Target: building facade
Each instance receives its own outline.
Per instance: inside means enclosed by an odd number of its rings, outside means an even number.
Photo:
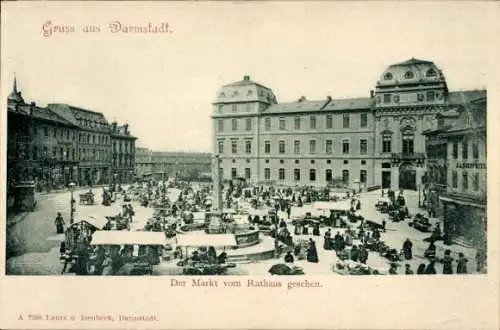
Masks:
[[[114,177],[121,183],[130,183],[134,181],[135,175],[135,142],[137,138],[131,135],[129,129],[129,125],[127,124],[120,126],[114,121],[111,125],[112,158],[112,172]]]
[[[429,196],[435,191],[439,201],[439,205],[443,218],[443,228],[449,242],[458,240],[463,243],[477,247],[484,247],[486,236],[487,174],[486,109],[486,93],[477,93],[476,97],[458,107],[436,117],[436,127],[426,132],[428,149],[427,150],[428,159],[427,166]]]
[[[148,148],[140,147],[136,147],[135,154],[135,170],[136,168],[135,176],[138,178],[144,178],[151,177],[153,173],[152,151]]]
[[[328,184],[338,184],[354,188],[374,187],[416,189],[423,184],[425,174],[425,137],[422,133],[431,127],[433,120],[437,114],[464,102],[470,92],[449,92],[444,75],[433,62],[411,59],[387,67],[376,82],[375,89],[367,93],[367,97],[344,99],[327,97],[323,100],[308,101],[304,96],[291,103],[278,103],[271,89],[253,81],[246,75],[243,80],[223,86],[217,93],[213,106],[212,124],[213,136],[213,152],[220,155],[222,178],[227,179],[241,177],[255,183],[273,183],[287,185],[305,185],[324,186]]]
[[[28,181],[34,181],[39,190],[61,188],[67,186],[69,182],[74,182],[78,185],[105,184],[110,180],[113,168],[112,157],[112,128],[102,113],[80,108],[65,104],[50,104],[44,108],[32,103],[26,103],[17,87],[17,83],[15,79],[12,93],[8,96],[8,157],[7,161],[8,183],[8,189],[17,182]],[[121,167],[128,173],[134,173],[134,144],[128,144],[127,163]],[[128,141],[137,139],[129,134],[122,135],[121,128],[115,136]]]
[[[181,152],[153,151],[147,148],[137,148],[135,153],[136,157],[137,176],[142,179],[153,178],[156,180],[164,180],[175,177],[184,180],[197,180],[210,177],[211,169],[211,153]]]

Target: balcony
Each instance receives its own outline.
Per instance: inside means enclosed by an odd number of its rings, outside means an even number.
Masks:
[[[416,161],[419,163],[423,163],[425,160],[425,153],[420,153],[422,152],[414,153],[416,152],[412,153],[393,153],[391,154],[391,158],[393,163],[398,163],[402,161]]]

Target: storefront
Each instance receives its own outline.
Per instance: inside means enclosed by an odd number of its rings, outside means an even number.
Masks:
[[[484,246],[486,239],[487,232],[486,221],[486,203],[478,198],[463,196],[456,194],[442,194],[439,199],[443,207],[443,231],[446,238],[446,244],[455,243],[477,248]]]

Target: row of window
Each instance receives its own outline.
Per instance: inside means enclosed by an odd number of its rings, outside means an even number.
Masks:
[[[57,138],[69,140],[73,140],[73,142],[76,138],[76,135],[74,131],[67,130],[63,129],[51,128],[46,126],[44,127],[38,127],[34,126],[33,129],[33,135],[38,137],[38,133],[39,129],[43,129],[43,136],[47,138],[49,137],[51,132],[52,132],[52,134],[53,138]]]
[[[473,190],[475,191],[479,191],[479,173],[473,173],[472,175],[465,171],[463,172],[462,173],[462,190],[465,191],[469,189],[469,177],[471,177],[472,181]],[[453,172],[452,170],[452,187],[454,188],[458,188],[458,172],[454,170]]]
[[[83,133],[79,133],[79,142],[89,144],[100,144],[105,145],[109,144],[110,137],[105,135]],[[75,141],[76,137],[76,133],[74,131],[59,129],[55,128],[51,130],[50,127],[43,127],[43,133],[45,137],[49,137],[51,131],[52,131],[54,138],[57,138]],[[113,144],[114,151],[117,152],[117,145],[119,152],[122,152],[122,148],[126,152],[133,150],[133,142],[128,142],[122,141],[117,144],[116,141]],[[38,128],[34,126],[33,132],[35,136],[38,135]]]
[[[278,168],[276,174],[277,180],[282,181],[286,180],[286,170],[283,168]],[[293,170],[293,177],[294,181],[301,181],[301,177],[302,169],[297,168]],[[314,183],[317,179],[317,173],[316,169],[309,169],[309,181]],[[334,179],[332,169],[325,169],[325,181],[330,182]],[[269,168],[264,168],[264,180],[272,180],[271,169]],[[342,181],[347,184],[349,181],[349,170],[342,170]],[[364,183],[367,181],[367,170],[360,170],[360,181]],[[251,168],[244,168],[244,176],[246,180],[251,178]],[[237,168],[231,168],[231,176],[233,179],[238,177]]]
[[[110,141],[109,136],[84,133],[80,133],[80,140],[79,138],[80,143],[93,144],[103,144],[107,145]]]
[[[362,155],[366,155],[368,149],[367,147],[368,143],[367,139],[359,139],[360,153]],[[349,154],[350,150],[350,141],[345,138],[342,142],[342,154]],[[325,154],[333,154],[333,140],[325,140]],[[309,154],[316,154],[317,150],[317,140],[309,140]],[[295,140],[293,147],[293,153],[297,155],[301,154],[301,140]],[[284,140],[280,140],[278,143],[278,154],[286,154],[286,144]],[[238,154],[238,144],[236,140],[231,140],[231,154]],[[250,154],[252,151],[252,140],[245,140],[245,153]],[[264,141],[264,154],[271,154],[271,141]],[[224,151],[224,141],[218,141],[218,153],[223,155]]]
[[[281,159],[279,160],[280,164],[284,164],[285,163],[285,159]],[[349,164],[349,160],[345,159],[343,161],[344,166],[345,164]],[[296,164],[300,164],[300,160],[299,159],[295,159],[294,162]],[[315,164],[316,162],[316,160],[312,159],[310,160],[310,164]],[[366,160],[361,160],[361,165],[366,165]],[[331,164],[331,160],[327,158],[326,163],[327,164]],[[268,164],[270,163],[270,159],[265,159],[265,163]],[[250,163],[251,161],[250,159],[246,159],[246,163]],[[232,159],[232,163],[236,163],[236,159]]]
[[[469,158],[469,142],[467,141],[462,141],[462,159],[465,159],[464,160]],[[475,143],[471,143],[472,147],[472,155],[473,159],[479,159],[479,147],[478,143],[474,142]],[[458,154],[459,154],[458,150],[459,142],[455,141],[453,144],[452,151],[452,155],[454,159],[458,159]]]
[[[426,77],[436,77],[437,75],[437,74],[436,70],[432,69],[430,69],[425,73]],[[404,79],[414,79],[414,73],[411,71],[406,71],[404,75],[403,74]],[[384,80],[391,80],[394,78],[392,73],[391,72],[387,72],[384,76]]]
[[[261,96],[265,96],[268,98],[273,98],[273,95],[269,92],[263,93],[265,92],[261,89],[258,90],[258,95]],[[236,97],[240,95],[239,91],[235,90],[231,92],[233,93],[227,92],[227,94],[233,97]],[[253,90],[248,89],[246,93],[246,96],[253,96]],[[226,97],[226,92],[221,92],[218,96],[222,98]],[[243,91],[242,94],[245,94]]]
[[[61,160],[76,161],[76,149],[70,148],[56,147],[52,147],[52,153],[51,158]],[[41,150],[40,149],[36,145],[32,147],[32,155],[31,160],[38,160],[39,158],[46,159],[50,157],[48,147],[44,146]],[[42,152],[40,155],[40,151]]]
[[[132,142],[124,141],[114,141],[113,144],[113,152],[117,152],[121,153],[124,151],[125,153],[134,151],[133,143]]]
[[[351,126],[350,118],[351,114],[343,114],[342,124],[342,128],[350,128]],[[317,129],[317,121],[319,116],[315,115],[311,115],[309,118],[309,129]],[[333,129],[333,115],[327,113],[325,123],[325,129]],[[360,116],[360,128],[366,128],[368,124],[368,114],[362,113]],[[278,118],[279,122],[278,124],[279,130],[287,130],[287,118],[283,117]],[[252,118],[243,118],[244,123],[244,127],[246,131],[252,131]],[[300,130],[302,126],[302,117],[296,116],[294,119],[294,130]],[[271,123],[272,119],[271,117],[264,117],[264,128],[266,131],[270,131],[272,127]],[[233,118],[231,121],[231,131],[239,131],[239,119]],[[224,119],[218,119],[217,126],[217,132],[224,132]]]
[[[432,102],[436,100],[436,96],[437,96],[435,91],[427,91],[424,97],[424,95],[425,94],[418,94],[417,97],[418,101],[424,101],[424,98],[429,102]],[[399,95],[394,95],[390,93],[384,93],[383,96],[383,103],[392,103],[393,101],[398,104],[399,100]]]
[[[91,120],[85,119],[78,119],[79,125],[83,127],[96,128],[102,129],[107,128],[109,128],[110,125],[108,123]]]

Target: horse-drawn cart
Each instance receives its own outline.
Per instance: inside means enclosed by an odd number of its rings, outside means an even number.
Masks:
[[[93,205],[95,202],[94,198],[94,194],[91,192],[86,192],[88,193],[80,194],[79,197],[79,203],[82,205]]]

